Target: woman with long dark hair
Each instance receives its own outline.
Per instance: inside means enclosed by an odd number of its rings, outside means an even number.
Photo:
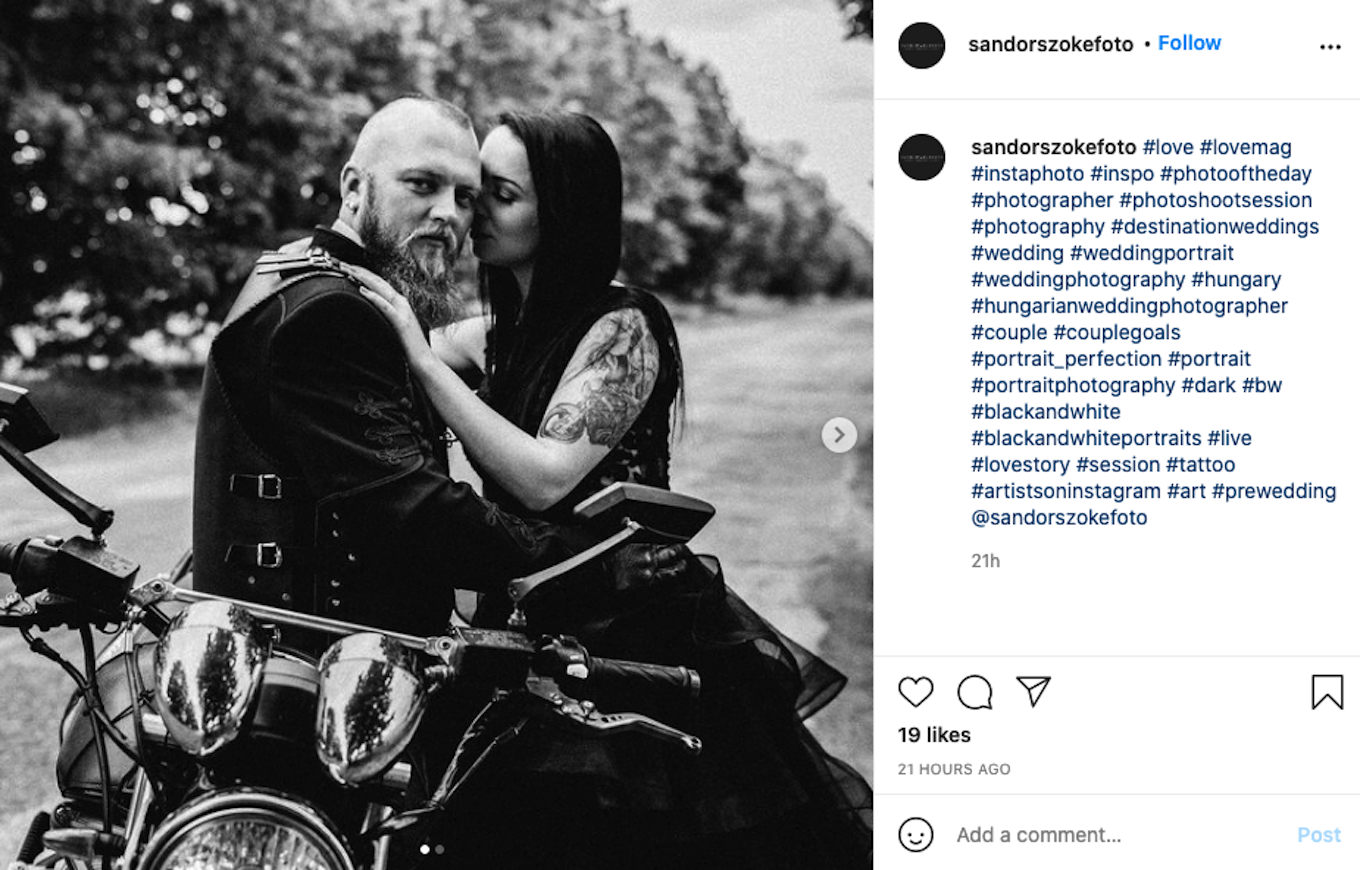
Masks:
[[[433,334],[430,346],[404,300],[367,274],[368,294],[397,324],[416,373],[486,481],[489,496],[514,514],[566,514],[580,498],[618,479],[667,486],[669,415],[681,389],[681,357],[673,325],[663,305],[651,294],[612,282],[620,263],[622,190],[619,158],[606,132],[585,115],[531,115],[511,113],[487,136],[482,149],[483,189],[472,233],[473,249],[480,262],[483,299],[488,318],[463,321]],[[464,374],[485,372],[481,396],[449,374],[449,367]],[[641,472],[623,467],[624,460],[648,463]]]
[[[824,753],[800,720],[831,698],[843,678],[781,636],[728,591],[716,566],[688,555],[682,576],[633,594],[561,585],[558,599],[534,629],[575,633],[594,654],[697,667],[704,677],[703,700],[690,726],[705,742],[697,761],[644,740],[592,741],[542,732],[524,735],[505,752],[501,773],[465,798],[450,846],[461,861],[483,855],[500,867],[692,867],[703,861],[710,868],[867,868],[870,864],[867,785],[850,770]],[[514,514],[566,518],[579,500],[618,480],[668,487],[671,422],[680,402],[682,367],[676,332],[664,306],[649,293],[613,282],[620,263],[622,204],[620,160],[601,125],[581,114],[510,114],[487,136],[482,148],[483,188],[472,235],[489,322],[484,330],[471,321],[433,336],[431,346],[405,299],[371,273],[360,273],[367,294],[398,328],[417,377],[483,477],[487,496]],[[508,596],[485,596],[473,621],[481,625],[502,626],[510,611]],[[480,397],[454,372],[484,369]],[[535,819],[534,831],[518,829],[515,818]]]

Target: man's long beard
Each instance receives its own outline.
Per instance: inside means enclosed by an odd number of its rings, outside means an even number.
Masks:
[[[461,248],[460,241],[450,228],[421,228],[404,239],[386,232],[376,208],[371,192],[357,230],[373,269],[407,299],[420,324],[426,331],[447,325],[456,319],[461,307],[455,291],[455,263]],[[418,238],[438,233],[446,239],[442,249],[431,245],[427,253],[417,255],[411,243]]]

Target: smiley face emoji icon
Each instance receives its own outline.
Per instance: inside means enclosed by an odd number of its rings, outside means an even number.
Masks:
[[[908,852],[921,852],[928,848],[933,841],[933,828],[927,820],[919,817],[912,817],[903,822],[899,830],[899,842]]]

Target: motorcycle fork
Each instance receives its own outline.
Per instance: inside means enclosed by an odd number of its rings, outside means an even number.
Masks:
[[[386,870],[389,858],[391,839],[389,834],[376,839],[372,844],[373,857],[369,870]],[[367,831],[380,824],[393,814],[392,808],[381,804],[370,803],[366,815],[362,830]]]
[[[123,854],[118,860],[116,866],[120,870],[130,870],[134,865],[134,861],[139,849],[154,794],[150,780],[145,771],[139,768],[135,775],[133,792],[125,826],[126,844]]]

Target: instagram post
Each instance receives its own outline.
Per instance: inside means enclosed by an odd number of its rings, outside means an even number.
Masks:
[[[875,304],[876,232],[886,180],[875,130],[877,65],[871,0],[546,0],[116,0],[20,0],[0,8],[0,558],[0,865],[12,868],[539,868],[868,868],[907,853],[873,829],[874,788],[903,797],[881,729],[932,727],[891,714],[880,724],[884,646],[875,646]],[[922,639],[902,655],[990,655],[998,648]],[[1317,535],[1341,510],[1315,516]]]

